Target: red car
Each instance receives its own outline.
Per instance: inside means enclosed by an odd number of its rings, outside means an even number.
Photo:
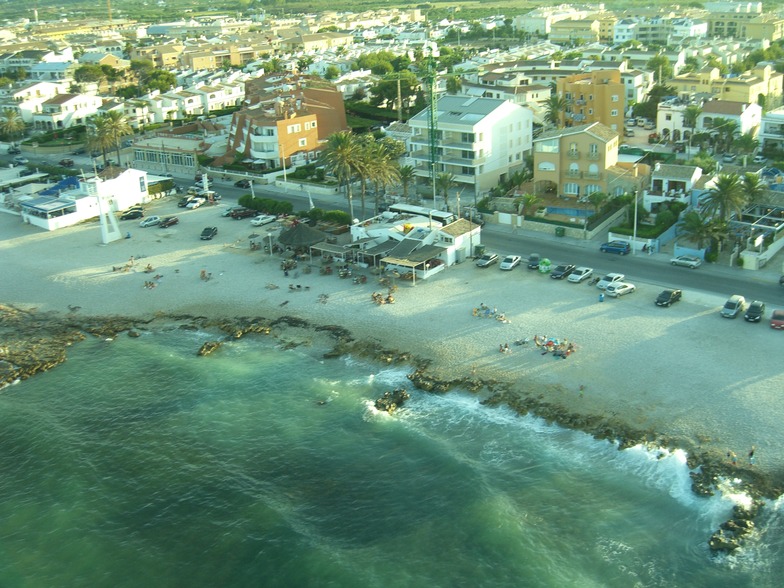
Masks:
[[[770,324],[771,328],[779,330],[784,330],[784,310],[774,310],[771,315]]]
[[[164,218],[159,224],[159,227],[164,228],[170,227],[175,225],[179,223],[179,217],[174,216]]]

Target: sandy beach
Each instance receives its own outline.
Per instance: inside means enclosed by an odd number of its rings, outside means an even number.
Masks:
[[[468,262],[451,268],[425,283],[398,282],[395,305],[375,305],[370,294],[383,289],[369,272],[366,285],[318,273],[318,264],[309,275],[299,270],[286,277],[280,268],[280,257],[249,249],[249,234],[266,235],[268,227],[253,228],[247,221],[221,217],[219,206],[183,212],[170,200],[150,205],[148,214],[178,214],[182,221],[173,228],[141,228],[132,220],[120,224],[132,237],[103,246],[97,224],[88,224],[50,234],[21,223],[17,217],[0,213],[0,253],[4,279],[0,301],[20,307],[84,316],[113,315],[151,317],[158,313],[221,317],[294,315],[315,323],[341,325],[356,337],[432,360],[431,372],[446,379],[461,376],[508,382],[543,401],[584,416],[611,416],[637,429],[655,432],[675,446],[722,454],[733,450],[739,457],[738,467],[747,467],[747,452],[756,445],[756,469],[776,480],[782,479],[784,456],[781,427],[784,374],[770,351],[780,348],[781,334],[762,324],[743,329],[740,342],[737,322],[719,318],[722,297],[688,290],[683,301],[666,310],[652,304],[660,286],[637,282],[637,293],[599,303],[596,287],[555,281],[524,269],[504,272],[495,267],[481,271]],[[535,334],[574,342],[577,351],[564,360],[541,354],[532,343]],[[482,303],[505,314],[508,322],[474,316],[471,310]],[[220,231],[212,242],[198,239],[203,226],[216,225]],[[509,343],[511,353],[499,353],[499,345]],[[113,271],[133,259],[129,271]],[[515,340],[530,338],[528,345],[514,345]],[[202,270],[212,275],[208,282],[200,278]],[[289,283],[302,286],[301,291],[290,291]],[[155,269],[152,275],[143,271],[148,263]],[[155,281],[155,288],[145,288],[147,281]]]

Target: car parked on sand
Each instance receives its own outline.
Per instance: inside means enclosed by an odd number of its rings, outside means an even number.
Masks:
[[[784,310],[774,310],[771,315],[770,324],[771,328],[779,330],[784,330]]]
[[[178,202],[177,206],[181,208],[185,208],[191,201],[193,199],[192,195],[187,197],[183,198]]]
[[[597,288],[604,290],[610,285],[617,282],[621,282],[625,277],[625,275],[620,273],[607,273],[597,284]]]
[[[600,246],[600,251],[610,253],[616,253],[620,255],[625,255],[629,253],[631,249],[629,243],[624,241],[612,241],[604,243]]]
[[[175,225],[179,223],[179,217],[175,216],[171,216],[165,218],[160,221],[159,227],[163,228],[167,228]]]
[[[579,283],[589,278],[593,275],[593,269],[585,266],[581,266],[576,268],[568,277],[568,281],[574,283]]]
[[[691,269],[695,269],[701,266],[702,261],[699,257],[685,255],[681,255],[670,259],[670,263],[674,266],[680,266],[687,267]]]
[[[720,311],[721,316],[725,318],[736,318],[745,308],[745,297],[738,295],[732,295],[727,301]]]
[[[60,166],[65,167],[69,167],[69,168],[74,166],[74,162],[73,159],[67,158],[62,158],[58,163]]]
[[[206,203],[206,199],[198,197],[192,199],[186,204],[186,208],[189,209],[195,209],[201,206]]]
[[[756,155],[755,155],[752,161],[755,164],[765,164],[767,161],[767,159],[764,155],[758,154]]]
[[[242,210],[246,207],[238,206],[233,206],[231,207],[225,208],[221,213],[221,217],[226,217],[231,216],[232,213],[239,210]]]
[[[668,307],[677,302],[681,300],[682,296],[682,291],[678,289],[666,289],[661,292],[655,301],[655,304],[658,306]]]
[[[486,253],[482,255],[476,263],[476,267],[485,268],[498,262],[498,255],[493,253]]]
[[[515,268],[521,261],[521,257],[516,255],[509,255],[504,258],[499,265],[499,269],[504,270],[511,270]]]
[[[218,231],[217,227],[211,226],[213,227],[205,227],[202,232],[200,236],[200,240],[210,240],[217,235]]]
[[[553,268],[550,274],[550,278],[555,279],[562,279],[568,277],[574,270],[576,265],[570,264],[561,264]]]
[[[150,227],[161,224],[161,218],[158,216],[150,216],[140,222],[140,227],[144,228],[146,227]]]
[[[613,297],[619,297],[633,292],[637,289],[633,284],[624,282],[616,282],[611,284],[606,288],[605,292],[608,296]]]
[[[21,152],[20,148],[16,145],[12,145],[8,147],[7,153],[13,155],[20,154]]]
[[[16,165],[25,165],[29,163],[29,158],[28,160],[25,156],[18,155],[13,158],[13,163]]]
[[[541,259],[540,254],[534,253],[529,255],[527,262],[527,269],[537,270],[539,268],[539,264]]]
[[[131,209],[121,214],[120,220],[133,220],[138,219],[143,217],[145,215],[141,209]]]
[[[252,226],[261,226],[275,222],[278,218],[274,215],[259,215],[250,220]]]
[[[765,303],[759,300],[755,300],[750,303],[744,315],[744,319],[748,322],[760,322],[765,312]]]

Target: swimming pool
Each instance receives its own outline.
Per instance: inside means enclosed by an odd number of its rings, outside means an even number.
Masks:
[[[591,216],[594,213],[590,210],[586,209],[582,209],[561,207],[557,207],[547,206],[546,209],[548,214],[555,214],[584,218]]]

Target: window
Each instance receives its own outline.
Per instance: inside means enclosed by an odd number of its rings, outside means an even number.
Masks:
[[[614,102],[618,102],[619,100],[619,96],[617,95],[612,95],[611,97],[611,101]]]
[[[563,189],[565,194],[572,195],[579,195],[579,185],[575,183],[569,182],[563,185]]]
[[[575,175],[579,173],[579,165],[576,163],[570,163],[568,171],[570,175]]]
[[[672,115],[670,114],[666,114],[665,116],[665,120],[667,121],[671,121],[672,119]]]
[[[299,147],[306,147],[307,145],[307,139],[305,138],[300,138],[298,144]]]
[[[592,155],[598,155],[598,145],[594,143],[593,143],[590,145],[589,152]]]
[[[538,165],[538,169],[541,171],[555,171],[555,164],[551,162],[540,162]]]
[[[611,116],[614,116],[612,117],[618,116],[618,111],[617,109],[613,109],[612,111],[611,109]]]
[[[538,141],[535,145],[535,151],[541,153],[559,153],[559,142],[557,138],[555,139],[546,140]]]
[[[474,173],[473,169],[470,167],[462,166],[461,169],[461,174],[466,175],[473,175]]]
[[[472,133],[461,133],[461,142],[468,143],[473,143],[474,141],[474,134]]]
[[[288,125],[287,128],[287,133],[290,134],[297,133],[301,132],[302,127],[303,126],[299,124],[296,124],[292,125]]]

